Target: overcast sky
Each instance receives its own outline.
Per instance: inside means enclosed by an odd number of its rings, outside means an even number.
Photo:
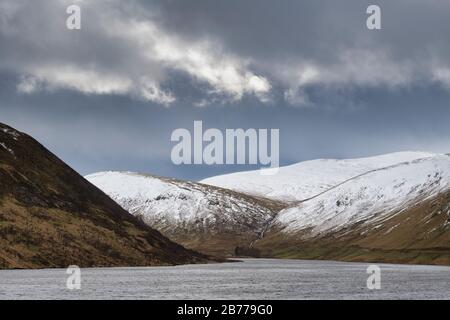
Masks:
[[[189,179],[198,179],[220,173],[255,168],[242,166],[174,166],[170,159],[172,131],[177,128],[193,129],[193,120],[203,120],[204,128],[280,128],[281,164],[288,164],[308,159],[358,157],[405,150],[416,150],[450,153],[450,2],[438,0],[361,1],[237,0],[218,1],[204,0],[137,1],[103,0],[66,1],[46,0],[0,0],[0,121],[32,135],[82,174],[105,170],[130,170]],[[67,30],[66,25],[66,7],[74,2],[82,8],[81,30]],[[366,29],[366,9],[370,3],[381,6],[382,29],[374,31]]]

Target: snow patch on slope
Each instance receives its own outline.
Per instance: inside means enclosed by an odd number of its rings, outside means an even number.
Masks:
[[[12,149],[8,148],[6,144],[2,142],[0,142],[0,146],[14,156],[15,156],[14,151]]]
[[[11,129],[5,128],[1,128],[0,131],[5,132],[3,133],[8,134],[12,136],[14,140],[17,140],[19,136],[20,138],[20,133],[18,131]]]

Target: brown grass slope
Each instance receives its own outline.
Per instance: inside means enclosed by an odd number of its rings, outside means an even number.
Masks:
[[[159,229],[164,235],[188,248],[211,255],[223,257],[248,256],[258,257],[260,253],[250,250],[247,252],[253,242],[259,239],[263,225],[263,221],[259,221],[247,215],[246,218],[242,218],[237,221],[227,221],[220,218],[221,212],[219,208],[216,213],[217,218],[212,226],[199,221],[194,226],[190,226],[183,229],[166,227]],[[229,190],[223,190],[224,193],[234,193],[237,200],[240,199],[252,204],[255,208],[260,207],[264,207],[271,211],[274,217],[278,212],[287,206],[279,201],[254,197],[243,194],[239,194]]]
[[[167,265],[202,262],[207,262],[207,257],[185,248],[169,240],[124,210],[101,191],[91,184],[32,138],[0,123],[0,268],[35,268],[66,267],[72,264],[82,267]]]
[[[255,245],[262,252],[264,256],[280,258],[315,259],[395,263],[450,265],[450,190],[432,198],[421,202],[406,210],[390,215],[385,220],[366,224],[360,223],[327,235],[310,238],[306,229],[303,234],[288,234],[276,227],[271,228],[262,240],[258,241]]]

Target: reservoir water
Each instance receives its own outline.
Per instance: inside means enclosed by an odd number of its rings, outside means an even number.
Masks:
[[[166,267],[110,268],[81,269],[81,290],[68,290],[66,284],[68,276],[65,269],[25,270],[0,270],[0,299],[450,299],[450,267],[410,265],[378,264],[381,269],[381,289],[371,290],[367,289],[367,267],[371,264],[322,261],[259,259],[245,259],[241,262],[231,263]]]

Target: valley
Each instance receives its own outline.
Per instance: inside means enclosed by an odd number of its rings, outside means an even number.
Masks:
[[[197,183],[164,178],[157,178],[135,173],[105,172],[87,176],[88,180],[103,190],[126,209],[169,237],[192,249],[211,254],[229,257],[237,255],[285,258],[326,259],[353,261],[380,261],[406,263],[450,264],[449,256],[450,248],[450,200],[447,195],[450,189],[450,156],[420,152],[400,152],[368,158],[344,160],[323,159],[304,162],[280,168],[279,174],[268,177],[261,176],[259,171],[244,172],[209,178]],[[123,189],[132,190],[139,184],[139,190],[124,193]],[[137,183],[136,179],[144,179],[143,184]]]
[[[167,265],[216,261],[228,258],[247,256],[258,257],[450,265],[450,155],[421,152],[401,152],[366,158],[342,160],[326,159],[307,161],[280,168],[277,175],[263,177],[259,171],[242,172],[208,178],[199,182],[187,181],[139,173],[106,171],[82,177],[32,138],[5,125],[0,125],[0,268],[24,268],[57,267],[75,264],[83,267]]]

